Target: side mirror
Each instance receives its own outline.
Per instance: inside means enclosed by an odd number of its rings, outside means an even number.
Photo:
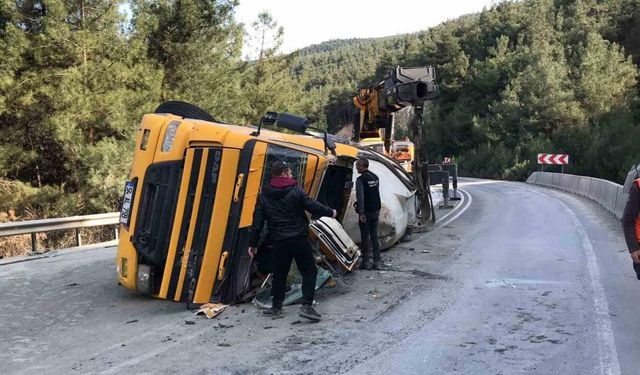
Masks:
[[[251,133],[252,136],[259,136],[260,134],[261,129],[263,125],[269,125],[271,126],[275,124],[278,118],[278,113],[276,112],[267,112],[261,119],[258,126],[257,130]]]
[[[331,135],[325,133],[325,143],[327,148],[332,151],[333,154],[335,154],[336,145],[335,141]]]
[[[262,125],[275,125],[292,131],[297,133],[304,134],[310,129],[312,129],[323,133],[323,138],[325,146],[325,154],[328,148],[335,156],[335,151],[336,147],[335,138],[322,129],[315,128],[310,125],[311,121],[308,119],[287,113],[268,112],[262,117],[257,131],[252,133],[253,136],[259,136]]]
[[[277,116],[277,126],[290,130],[295,132],[304,134],[307,130],[311,122],[308,119],[286,113],[278,113]]]
[[[260,123],[260,125],[270,125],[270,126],[275,124],[278,118],[278,113],[276,112],[268,112],[261,118]]]

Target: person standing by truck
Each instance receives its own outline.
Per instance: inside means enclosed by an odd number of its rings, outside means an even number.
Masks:
[[[248,252],[253,257],[258,251],[258,244],[265,220],[267,222],[268,234],[270,241],[274,245],[273,256],[274,273],[271,291],[272,299],[272,307],[264,311],[265,315],[277,316],[282,315],[282,310],[285,294],[287,277],[293,258],[302,276],[302,305],[299,311],[299,316],[316,321],[320,320],[321,316],[312,306],[314,298],[317,270],[312,249],[308,241],[309,223],[305,211],[320,216],[336,217],[336,210],[327,207],[311,198],[298,186],[298,182],[293,178],[290,167],[284,161],[276,161],[271,164],[271,178],[269,184],[263,187],[262,191],[258,198],[254,213]]]
[[[381,207],[381,201],[379,191],[379,178],[372,172],[368,169],[369,165],[369,160],[363,157],[356,161],[356,169],[360,175],[356,180],[356,208],[359,218],[359,224],[361,235],[361,249],[363,258],[361,268],[367,270],[375,269],[380,270],[382,265],[379,246],[378,231],[379,214]],[[373,249],[372,255],[369,244],[370,240]],[[371,260],[373,255],[373,262]]]

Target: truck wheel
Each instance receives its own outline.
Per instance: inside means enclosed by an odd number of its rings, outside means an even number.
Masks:
[[[201,120],[212,122],[218,122],[214,117],[201,108],[195,105],[186,102],[178,101],[167,101],[159,105],[153,113],[168,113],[186,118]]]

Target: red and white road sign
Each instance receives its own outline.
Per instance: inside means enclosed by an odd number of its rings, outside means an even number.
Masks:
[[[567,154],[547,154],[541,153],[543,154],[538,154],[538,164],[564,165],[568,165],[569,161],[569,155]]]

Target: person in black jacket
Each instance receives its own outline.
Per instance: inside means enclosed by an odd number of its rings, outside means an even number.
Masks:
[[[626,242],[633,262],[633,266],[637,277],[640,281],[640,215],[640,179],[635,179],[630,188],[628,200],[625,206],[621,221]]]
[[[356,163],[356,169],[360,175],[356,180],[356,210],[359,216],[359,224],[361,235],[362,262],[361,268],[367,270],[374,269],[381,270],[381,261],[379,245],[378,232],[379,213],[381,208],[381,203],[379,191],[379,179],[373,172],[369,171],[369,161],[365,158],[359,158]],[[373,248],[373,264],[371,261],[371,250],[369,245],[370,240]]]
[[[305,210],[315,215],[335,217],[336,211],[319,203],[311,198],[299,187],[297,182],[292,176],[290,168],[282,161],[276,161],[271,164],[271,179],[269,184],[263,187],[255,208],[249,247],[249,255],[253,257],[257,252],[257,248],[264,222],[267,222],[269,240],[274,244],[274,269],[271,293],[272,297],[272,307],[264,311],[264,314],[275,316],[282,314],[282,307],[285,295],[286,280],[293,258],[302,276],[302,305],[299,312],[300,316],[315,321],[320,320],[321,315],[316,312],[312,305],[314,298],[315,287],[317,272],[313,251],[308,241],[309,223]]]

